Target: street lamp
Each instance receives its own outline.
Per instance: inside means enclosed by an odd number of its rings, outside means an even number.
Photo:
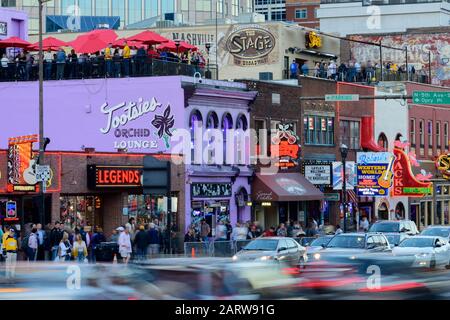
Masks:
[[[177,56],[179,59],[179,47],[181,43],[181,40],[177,39],[175,40],[174,40],[176,48],[177,48]]]
[[[343,228],[344,233],[346,232],[347,228],[346,229],[347,219],[347,203],[346,176],[346,159],[348,154],[349,148],[344,144],[342,144],[340,148],[341,158],[342,158],[343,172],[343,190],[342,205],[344,213],[344,230]]]
[[[207,71],[205,73],[205,78],[209,79],[213,78],[212,77],[210,69],[210,52],[211,44],[212,43],[209,42],[205,43],[205,49],[206,47],[208,57],[207,58]]]

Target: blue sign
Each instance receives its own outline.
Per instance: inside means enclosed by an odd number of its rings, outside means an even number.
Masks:
[[[6,204],[6,218],[9,219],[16,219],[17,217],[17,203],[14,201],[8,201]]]
[[[389,195],[389,189],[392,185],[393,181],[393,165],[395,158],[393,154],[388,152],[382,152],[378,153],[370,152],[365,153],[357,153],[357,192],[358,196],[364,196],[385,197]]]

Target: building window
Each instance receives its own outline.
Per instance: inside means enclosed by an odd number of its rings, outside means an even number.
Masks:
[[[232,15],[234,16],[238,16],[239,14],[239,0],[232,0]]]
[[[83,16],[91,16],[92,14],[92,1],[90,0],[78,0],[78,5],[80,9],[80,15]]]
[[[378,138],[378,146],[384,149],[383,150],[383,151],[387,151],[388,149],[388,141],[386,135],[383,133],[381,133]]]
[[[307,9],[296,9],[295,12],[295,18],[298,19],[307,19]]]
[[[257,140],[257,147],[258,145],[256,152],[257,155],[266,155],[268,150],[267,145],[267,141],[268,135],[263,133],[266,132],[266,121],[264,120],[255,120],[255,128]]]
[[[158,16],[158,0],[145,0],[145,4],[144,2],[145,8],[144,13],[146,19]],[[188,0],[185,1],[188,2]],[[183,7],[183,4],[182,5]]]
[[[210,12],[211,10],[211,0],[196,0],[196,9],[197,11]]]
[[[314,18],[318,18],[318,8],[315,8],[314,11]]]
[[[130,24],[138,22],[142,20],[141,14],[142,12],[141,1],[139,0],[129,0],[128,3],[128,23]]]
[[[95,15],[98,16],[109,16],[109,0],[96,0],[95,3]]]
[[[125,5],[124,0],[112,0],[112,15],[115,16],[120,16],[121,22],[121,24],[122,26],[125,22]]]
[[[348,149],[359,150],[360,148],[360,122],[358,121],[341,120],[340,123],[340,143],[346,145],[350,148]]]
[[[449,148],[449,138],[448,133],[449,127],[448,122],[445,122],[444,125],[444,140],[445,150],[448,150]]]
[[[416,145],[416,138],[415,123],[415,119],[410,119],[410,142],[412,147],[414,148]]]
[[[314,145],[334,145],[334,120],[333,118],[318,116],[304,116],[304,126],[305,144]]]
[[[424,139],[425,141],[424,134],[424,120],[420,120],[419,127],[420,143],[420,148],[424,148]]]
[[[162,15],[164,15],[170,13],[174,13],[175,9],[174,2],[174,0],[163,0],[161,3],[161,11]],[[212,0],[208,0],[209,2]],[[212,9],[208,10],[211,11],[211,10]]]
[[[221,13],[222,15],[223,11],[223,0],[217,0],[216,5],[216,11],[217,13]]]
[[[281,102],[281,98],[280,94],[276,93],[272,93],[272,104],[280,104]]]
[[[433,149],[433,123],[430,119],[427,123],[427,127],[428,143],[428,154],[431,155],[432,155]]]
[[[436,123],[436,141],[437,149],[440,150],[441,148],[441,124],[438,120]]]

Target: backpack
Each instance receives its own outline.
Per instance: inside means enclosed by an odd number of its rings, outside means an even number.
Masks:
[[[28,245],[30,235],[25,236],[22,240],[21,245],[21,249],[25,251],[28,250],[29,246]]]

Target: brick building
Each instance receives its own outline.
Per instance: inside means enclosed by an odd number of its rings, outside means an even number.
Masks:
[[[320,29],[320,20],[317,16],[317,9],[320,8],[320,0],[286,0],[286,20],[289,21],[298,23],[299,25],[315,29]]]

